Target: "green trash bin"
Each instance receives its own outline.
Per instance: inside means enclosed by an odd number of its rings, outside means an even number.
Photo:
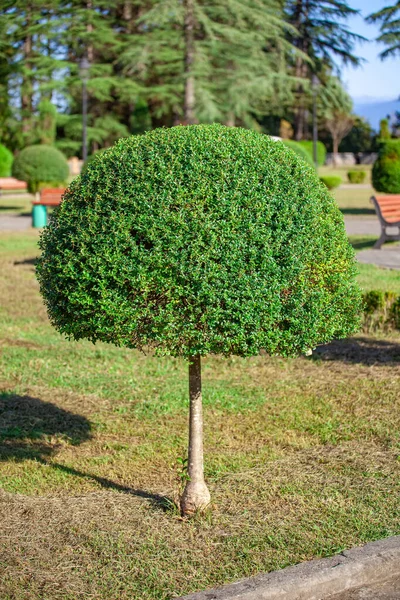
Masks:
[[[33,228],[41,228],[47,226],[47,206],[40,204],[34,204],[32,211],[32,224]]]

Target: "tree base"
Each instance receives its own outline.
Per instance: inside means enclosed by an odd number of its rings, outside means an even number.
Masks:
[[[210,503],[211,497],[205,482],[193,482],[189,481],[186,486],[180,500],[181,516],[191,516],[198,512],[205,510]]]

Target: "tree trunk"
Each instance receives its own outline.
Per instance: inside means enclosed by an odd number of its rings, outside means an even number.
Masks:
[[[190,402],[189,435],[188,470],[189,479],[187,483],[180,502],[182,515],[191,515],[207,507],[210,502],[210,494],[204,479],[203,456],[203,427],[202,404],[201,377],[201,359],[200,355],[196,355],[190,358],[189,367],[189,390]]]
[[[185,124],[193,124],[195,121],[194,111],[195,105],[195,81],[193,71],[194,53],[194,0],[184,0],[184,27],[185,49],[185,66],[184,70],[185,78],[184,105],[184,120]]]
[[[226,122],[226,126],[233,127],[235,127],[236,122],[235,115],[233,112],[229,112],[227,116]]]
[[[337,166],[338,160],[339,139],[337,135],[333,134],[332,135],[333,153],[332,157],[333,165],[335,168]]]
[[[33,99],[32,65],[31,63],[32,53],[32,37],[30,31],[32,16],[32,7],[30,3],[26,6],[26,35],[23,42],[23,60],[25,69],[25,73],[23,75],[21,87],[21,105],[22,131],[24,135],[24,140],[25,144],[31,143],[30,137],[32,133]]]

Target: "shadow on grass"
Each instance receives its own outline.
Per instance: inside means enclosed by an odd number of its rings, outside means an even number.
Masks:
[[[357,337],[344,340],[335,341],[329,344],[316,348],[311,357],[312,360],[337,361],[354,364],[362,364],[367,366],[392,365],[400,365],[400,344],[393,342],[371,338]]]
[[[82,472],[74,468],[48,460],[66,442],[72,445],[78,445],[92,438],[91,425],[86,417],[66,411],[49,402],[28,396],[22,396],[2,392],[0,396],[0,461],[11,460],[18,461],[33,460],[57,470],[78,477],[95,481],[105,488],[112,489],[150,500],[152,504],[165,510],[173,504],[169,498],[143,490],[132,488],[93,474]]]
[[[31,258],[19,261],[14,261],[14,263],[12,263],[16,266],[23,265],[31,265],[35,266],[37,264],[38,260],[38,259],[36,256],[35,258]]]
[[[353,207],[355,208],[349,207],[351,208],[340,208],[342,214],[347,215],[354,215],[359,216],[364,215],[371,216],[376,215],[374,208],[359,208]]]
[[[350,242],[353,248],[357,251],[369,248],[372,248],[376,242],[378,238],[377,237],[373,237],[369,238],[369,237],[358,239],[360,240],[354,239],[353,240],[350,236]]]

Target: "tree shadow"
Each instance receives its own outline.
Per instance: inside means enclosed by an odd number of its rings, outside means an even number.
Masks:
[[[19,261],[14,261],[14,266],[25,265],[31,265],[35,266],[36,265],[38,261],[38,257],[33,257],[35,258],[31,258]]]
[[[314,351],[311,357],[312,360],[335,361],[340,361],[351,364],[362,364],[368,366],[391,366],[400,365],[400,344],[395,342],[364,337],[357,337],[344,340],[338,340],[326,345],[317,347]]]
[[[370,248],[372,248],[376,242],[378,238],[377,237],[373,237],[371,238],[367,237],[359,240],[354,240],[350,239],[350,242],[352,246],[355,250],[360,250]]]
[[[134,495],[148,500],[154,505],[165,510],[173,504],[172,500],[166,497],[143,490],[128,487],[96,475],[80,471],[74,468],[49,460],[66,442],[72,445],[78,445],[92,438],[90,421],[85,417],[65,410],[51,403],[29,396],[22,396],[2,392],[0,396],[0,461],[12,460],[16,461],[33,460],[57,470],[78,477],[96,481],[103,487]]]
[[[341,212],[345,215],[357,215],[355,216],[366,215],[371,216],[376,215],[376,213],[373,207],[369,208],[359,208],[353,207],[355,208],[349,207],[351,208],[340,208]]]

